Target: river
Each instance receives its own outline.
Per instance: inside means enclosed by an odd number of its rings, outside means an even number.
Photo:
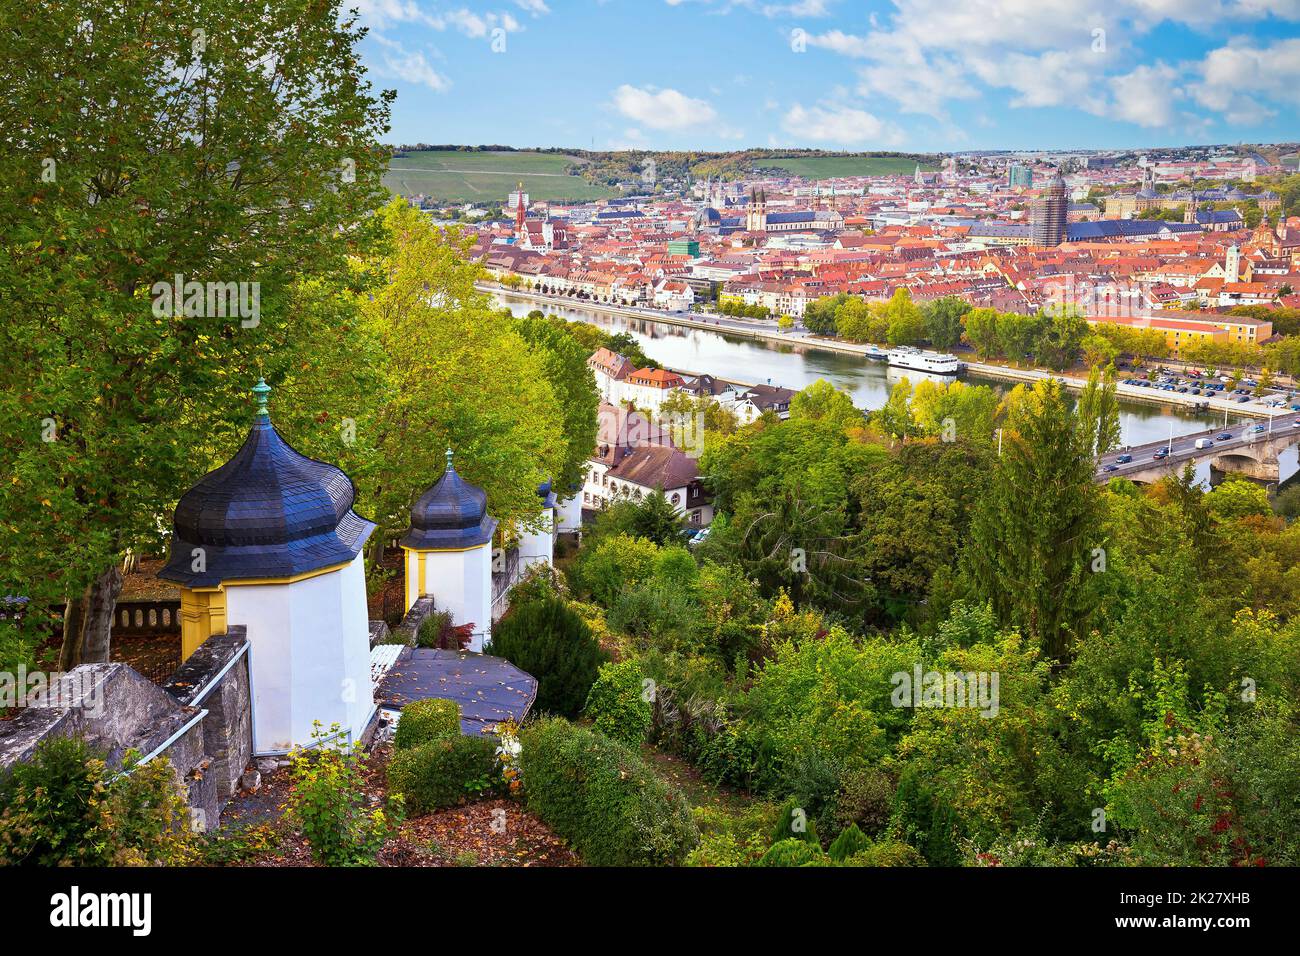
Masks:
[[[801,344],[785,344],[595,311],[568,305],[550,304],[544,311],[613,331],[628,331],[641,345],[646,354],[668,368],[697,374],[704,373],[746,383],[768,383],[798,390],[822,378],[852,395],[857,406],[870,410],[882,407],[892,387],[905,373],[889,368],[885,362]],[[1224,415],[1120,399],[1121,445],[1137,445],[1201,431],[1224,423]],[[537,303],[497,292],[495,299],[518,317],[540,307]],[[1279,458],[1284,481],[1297,472],[1297,446],[1290,446]],[[1003,391],[1010,387],[1008,383],[967,373],[963,379]],[[1229,416],[1229,426],[1247,425],[1254,420],[1244,416]],[[1209,481],[1209,463],[1201,463],[1196,472],[1203,483]],[[915,382],[918,373],[906,373]]]

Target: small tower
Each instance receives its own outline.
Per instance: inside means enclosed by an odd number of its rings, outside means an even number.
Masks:
[[[452,449],[446,451],[446,468],[440,479],[419,498],[411,510],[411,528],[399,543],[405,552],[406,608],[410,608],[421,596],[432,596],[438,609],[450,611],[455,625],[474,624],[474,633],[468,649],[479,652],[490,634],[492,606],[492,539],[498,522],[486,513],[487,497],[484,491],[464,481],[454,469]]]
[[[1234,244],[1227,249],[1225,257],[1225,283],[1236,283],[1240,281],[1241,268],[1240,253],[1240,249],[1238,245]]]
[[[540,524],[537,531],[525,531],[521,537],[519,545],[519,556],[525,568],[534,564],[543,563],[549,566],[553,563],[554,547],[554,532],[556,521],[557,496],[552,492],[552,481],[547,481],[539,486],[537,492],[541,502]]]
[[[1199,203],[1196,196],[1195,191],[1191,191],[1189,202],[1184,206],[1184,224],[1194,224],[1197,220],[1196,218],[1199,207]]]
[[[523,185],[521,180],[517,186],[516,218],[516,236],[522,236],[524,232],[525,227],[526,196],[523,190]]]
[[[339,468],[299,454],[272,427],[267,409],[268,386],[261,379],[253,390],[259,404],[251,431],[236,455],[184,493],[175,509],[170,559],[158,576],[181,584],[182,654],[186,659],[210,636],[224,632],[228,625],[246,625],[251,652],[253,739],[257,754],[276,754],[310,742],[314,722],[337,723],[356,740],[363,734],[375,710],[369,661],[369,625],[362,548],[375,526],[351,511],[356,489]]]

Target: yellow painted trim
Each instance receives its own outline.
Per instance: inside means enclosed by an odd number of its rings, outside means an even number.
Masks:
[[[403,546],[402,550],[418,554],[441,553],[459,553],[471,551],[490,546],[492,542],[490,541],[482,544],[463,548],[445,549],[415,549]]]
[[[222,582],[221,587],[240,586],[272,585],[289,584],[323,575],[345,568],[353,562],[350,560],[334,565],[292,576],[275,578],[247,579],[234,579]]]
[[[419,552],[413,552],[415,556],[415,560],[417,569],[417,585],[415,593],[415,599],[417,600],[427,594],[427,563]]]
[[[189,658],[200,645],[215,634],[224,633],[227,629],[227,617],[226,594],[221,588],[190,589],[181,587],[180,593],[181,601],[182,661]]]

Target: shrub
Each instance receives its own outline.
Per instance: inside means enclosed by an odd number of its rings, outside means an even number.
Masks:
[[[787,839],[801,840],[820,847],[815,823],[807,817],[805,810],[799,806],[797,798],[791,798],[782,806],[781,813],[771,835],[771,842],[775,844]]]
[[[869,841],[865,847],[836,865],[858,867],[914,867],[925,866],[925,860],[917,850],[908,844],[900,841]]]
[[[850,771],[841,779],[833,815],[835,823],[840,830],[855,824],[870,834],[879,833],[889,824],[894,795],[894,785],[889,775],[875,768]]]
[[[131,772],[116,775],[107,770],[104,755],[79,738],[54,737],[39,744],[30,761],[16,764],[0,790],[0,865],[81,866],[163,865],[189,862],[192,842],[187,801],[168,759],[159,759],[137,766],[138,753],[130,752],[123,768]]]
[[[451,650],[465,650],[471,644],[475,624],[473,622],[456,626],[451,612],[447,610],[433,612],[421,622],[417,632],[416,643],[417,647]]]
[[[575,716],[580,713],[605,656],[590,629],[578,614],[560,598],[546,598],[514,607],[493,632],[490,649],[493,654],[503,656],[538,680],[537,704],[540,711],[565,716]]]
[[[363,776],[360,769],[361,744],[348,748],[334,748],[322,744],[309,749],[299,749],[290,754],[293,789],[288,803],[287,817],[300,831],[310,846],[314,862],[328,866],[371,865],[383,844],[396,827],[401,810],[400,801],[394,801],[392,814],[379,807],[368,808]],[[322,742],[338,733],[337,723],[326,732],[315,721],[312,740]]]
[[[562,719],[546,719],[523,728],[521,764],[526,802],[555,832],[570,842],[588,864],[598,866],[679,865],[698,842],[699,834],[683,794],[660,778],[632,750],[596,731],[575,726]]]
[[[598,676],[589,693],[585,707],[585,715],[592,720],[596,730],[633,748],[637,747],[645,740],[652,723],[652,708],[644,692],[644,677],[638,664],[633,659],[620,662],[603,664],[599,669]]]
[[[413,702],[404,707],[394,735],[394,745],[396,749],[409,749],[436,740],[453,738],[461,735],[460,707],[455,701],[440,699],[426,699]]]
[[[779,810],[775,805],[760,802],[737,809],[708,806],[694,807],[693,814],[700,832],[700,843],[689,855],[686,862],[691,866],[734,867],[755,865],[770,847],[770,836]]]
[[[828,852],[831,859],[837,862],[842,862],[855,855],[870,848],[872,844],[870,839],[854,824],[842,831],[830,845]]]
[[[789,838],[775,842],[756,864],[761,867],[793,867],[809,865],[824,865],[828,859],[819,846],[800,839]]]
[[[406,804],[413,812],[421,813],[455,805],[492,789],[500,777],[495,741],[483,736],[458,736],[448,739],[436,739],[413,748],[395,751],[388,766],[389,791],[402,794]]]

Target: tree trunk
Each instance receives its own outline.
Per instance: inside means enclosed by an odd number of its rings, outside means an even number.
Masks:
[[[108,662],[110,657],[110,643],[113,614],[123,583],[123,575],[115,562],[93,580],[82,596],[68,600],[65,611],[63,642],[60,657],[60,669],[67,671],[79,664]]]
[[[65,610],[63,622],[63,639],[60,653],[59,670],[65,672],[70,670],[82,662],[81,658],[85,616],[85,598],[84,594],[73,597],[69,597],[65,604]]]
[[[123,576],[119,567],[114,563],[93,582],[87,593],[85,633],[83,641],[83,662],[88,663],[108,662],[110,658],[110,649],[111,632],[114,610],[123,585]]]

